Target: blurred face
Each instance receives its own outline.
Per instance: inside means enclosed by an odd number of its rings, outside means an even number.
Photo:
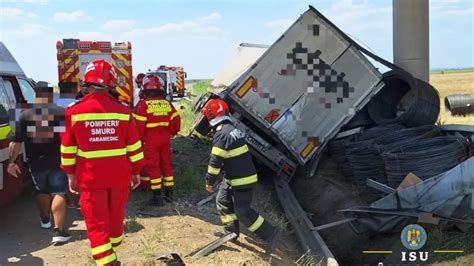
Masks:
[[[34,143],[50,143],[55,139],[55,134],[59,134],[65,132],[65,119],[63,114],[58,114],[52,110],[54,110],[54,105],[46,103],[50,100],[47,97],[43,98],[39,97],[40,101],[45,101],[36,105],[31,105],[27,107],[34,110],[30,120],[26,121],[26,133],[28,138]]]

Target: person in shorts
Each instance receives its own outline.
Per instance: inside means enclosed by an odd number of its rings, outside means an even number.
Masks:
[[[39,82],[35,88],[36,98],[36,104],[30,106],[21,112],[20,116],[15,125],[15,129],[10,146],[10,161],[8,167],[8,172],[13,176],[18,177],[19,174],[23,174],[16,162],[19,156],[21,148],[21,144],[24,143],[28,167],[30,173],[37,193],[36,200],[40,216],[40,224],[41,228],[48,229],[52,227],[51,217],[54,219],[54,235],[52,239],[52,244],[66,243],[71,237],[66,231],[64,227],[66,215],[66,191],[68,187],[68,181],[66,173],[60,169],[60,138],[59,133],[64,131],[64,109],[52,104],[53,94],[53,88],[49,87],[47,83]]]

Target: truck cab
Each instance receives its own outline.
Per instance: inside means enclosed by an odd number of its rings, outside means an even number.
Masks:
[[[34,103],[35,96],[34,89],[34,81],[27,77],[20,66],[2,41],[0,43],[0,104],[4,109],[0,115],[3,122],[11,120],[6,114],[14,112],[19,108],[26,108],[27,104]],[[5,205],[20,195],[24,187],[25,181],[23,175],[18,178],[14,178],[7,173],[7,168],[9,156],[8,146],[9,144],[8,136],[11,130],[10,124],[4,123],[0,123],[0,199],[0,206]]]

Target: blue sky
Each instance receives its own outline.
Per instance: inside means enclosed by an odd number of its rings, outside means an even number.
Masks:
[[[279,37],[298,16],[307,10],[310,3],[344,31],[379,55],[392,61],[392,0],[344,0],[332,1],[266,0],[248,1],[227,0],[213,1],[208,0],[126,1],[121,0],[109,1],[90,1],[24,0],[20,1],[2,0],[0,4],[0,40],[4,42],[22,66],[27,75],[37,80],[45,80],[57,84],[57,67],[55,42],[64,38],[79,38],[85,40],[132,41],[133,70],[135,74],[162,65],[180,65],[186,68],[189,78],[213,78],[233,54],[238,44],[244,42],[271,44]],[[431,69],[446,68],[474,67],[474,0],[430,0],[430,65]]]

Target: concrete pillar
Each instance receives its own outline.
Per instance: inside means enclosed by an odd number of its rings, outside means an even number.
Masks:
[[[392,0],[393,12],[393,53],[394,63],[406,70],[419,79],[429,82],[429,0]]]

